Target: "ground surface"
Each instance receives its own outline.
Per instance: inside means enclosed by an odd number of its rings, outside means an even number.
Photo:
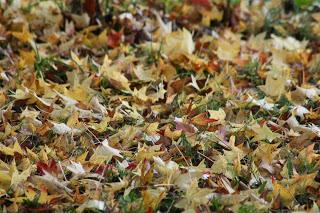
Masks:
[[[0,0],[0,199],[1,212],[213,212],[287,212],[308,210],[319,213],[320,198],[319,181],[320,110],[319,106],[320,54],[320,3],[312,0],[286,0],[252,1],[226,0],[104,1],[86,0],[52,1]]]

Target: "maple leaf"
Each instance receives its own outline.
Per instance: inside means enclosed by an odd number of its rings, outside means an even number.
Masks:
[[[128,91],[131,91],[130,86],[130,84],[128,80],[120,71],[117,65],[112,65],[111,67],[110,62],[108,56],[106,55],[104,59],[103,65],[101,66],[100,71],[109,81],[114,87],[120,89],[124,89]]]
[[[259,141],[266,140],[269,142],[271,142],[275,139],[281,137],[281,134],[273,132],[269,129],[267,125],[264,124],[262,127],[256,125],[250,128],[256,133],[256,135],[253,140],[255,141]]]
[[[240,44],[236,43],[232,43],[225,40],[219,40],[218,43],[218,48],[216,52],[217,56],[218,54],[219,59],[223,60],[230,61],[234,60],[237,56],[240,50]]]
[[[275,68],[274,70],[267,73],[267,76],[265,85],[259,87],[266,93],[266,94],[272,97],[279,97],[285,92],[285,88],[287,81],[289,78],[289,70],[285,68]],[[282,70],[277,70],[280,69]]]
[[[107,139],[105,139],[102,143],[95,151],[93,155],[91,156],[90,161],[90,162],[98,164],[103,162],[107,162],[110,161],[113,156],[116,156],[122,158],[124,157],[121,155],[119,150],[114,148],[110,146],[109,147],[109,143]]]
[[[144,202],[145,209],[151,208],[152,210],[156,209],[156,208],[161,201],[166,195],[165,189],[163,188],[158,188],[156,189],[150,189],[143,191],[142,190],[142,195]]]
[[[175,207],[180,208],[182,208],[186,210],[191,209],[192,209],[194,213],[196,208],[197,207],[202,204],[206,204],[209,200],[209,196],[212,192],[212,190],[211,189],[201,188],[198,187],[198,182],[194,180],[194,182],[193,180],[188,188],[187,187],[186,193],[182,200],[178,201],[179,202],[175,204]]]
[[[192,118],[191,121],[193,124],[201,126],[205,126],[209,124],[210,123],[217,121],[217,119],[212,118],[208,118],[208,114],[209,113],[205,112],[203,113],[202,113]]]
[[[192,54],[195,48],[195,45],[193,41],[191,33],[188,30],[184,29],[183,30],[169,34],[166,36],[164,45],[163,46],[163,52],[171,58],[174,59],[178,57],[182,54]]]
[[[40,174],[43,175],[45,174],[45,172],[53,173],[58,174],[59,170],[56,162],[57,161],[51,160],[47,163],[49,164],[40,161],[36,163],[37,169]]]
[[[21,148],[21,147],[18,142],[15,142],[12,148],[2,145],[0,147],[0,152],[1,152],[6,155],[14,156],[15,153],[19,153],[17,154],[23,155],[24,153],[22,149]]]

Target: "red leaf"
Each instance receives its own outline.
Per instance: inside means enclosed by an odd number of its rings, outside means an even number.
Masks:
[[[210,0],[191,0],[191,2],[192,4],[201,6],[206,8],[207,9],[211,9],[212,7]]]
[[[45,171],[50,172],[48,173],[53,173],[57,174],[59,172],[57,164],[54,160],[49,160],[51,161],[47,164],[43,162],[40,161],[36,163],[37,167],[37,171],[41,174],[39,175],[44,175]]]
[[[130,162],[132,163],[129,163],[128,167],[126,169],[132,170],[136,168],[137,164],[134,162]]]
[[[113,30],[108,34],[108,36],[107,45],[112,48],[118,47],[120,44],[122,35],[122,31],[118,32],[117,32]]]
[[[85,12],[87,12],[90,17],[92,17],[96,14],[97,10],[97,7],[96,0],[85,0],[84,4],[83,5]]]
[[[148,207],[147,213],[153,213],[154,212],[152,208],[150,207]]]
[[[101,165],[97,167],[95,171],[96,173],[101,175],[104,176],[106,171],[111,170],[112,170],[112,166],[110,165]]]

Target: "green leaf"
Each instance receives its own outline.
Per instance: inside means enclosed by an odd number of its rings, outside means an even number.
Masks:
[[[298,6],[299,9],[300,7],[300,9],[308,7],[312,5],[314,1],[315,0],[296,0],[294,1],[296,6]]]

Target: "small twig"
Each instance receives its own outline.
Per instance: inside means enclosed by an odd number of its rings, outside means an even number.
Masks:
[[[87,128],[86,124],[83,123],[83,125],[88,132],[98,141],[98,143],[102,144],[101,143],[101,141],[94,135],[92,131],[90,131],[88,127]],[[94,144],[96,144],[95,142]]]
[[[214,163],[214,160],[205,155],[198,151],[196,152],[208,160]]]
[[[58,161],[59,166],[62,173],[64,177],[65,181],[67,181],[67,179],[64,172],[63,167],[62,169],[61,161]]]
[[[169,186],[174,186],[176,184],[155,184],[154,186],[156,187]]]
[[[190,168],[190,165],[184,155],[176,144],[174,144],[178,150],[180,154],[183,158],[185,161],[188,167],[189,166]]]

